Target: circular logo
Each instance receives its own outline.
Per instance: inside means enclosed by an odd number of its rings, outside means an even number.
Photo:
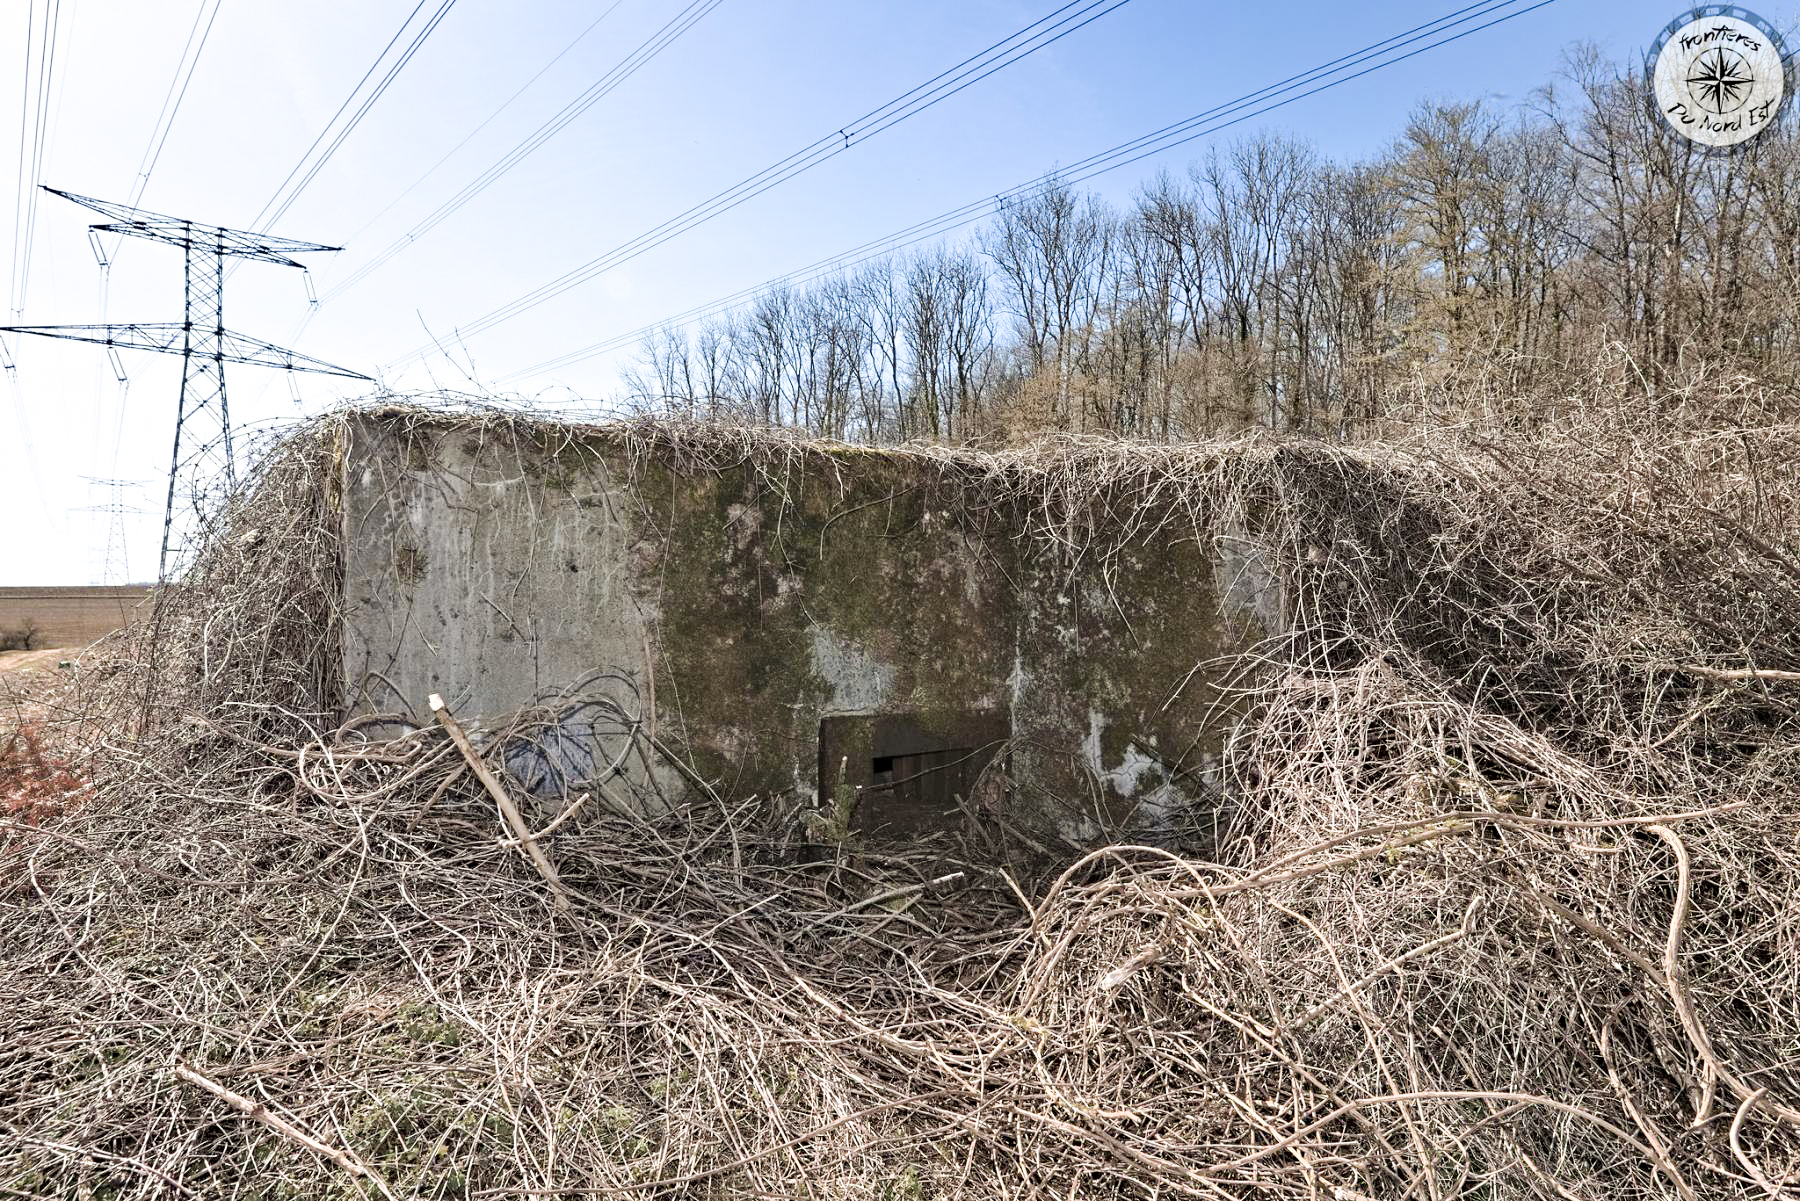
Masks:
[[[1790,91],[1783,42],[1771,24],[1746,9],[1727,6],[1708,6],[1679,17],[1664,30],[1648,57],[1656,106],[1671,127],[1692,141],[1708,147],[1727,148],[1747,142],[1775,121]]]

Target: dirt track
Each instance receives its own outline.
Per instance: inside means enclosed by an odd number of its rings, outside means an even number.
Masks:
[[[69,670],[57,664],[70,662],[79,651],[51,648],[43,650],[0,652],[0,735],[17,725],[35,720],[42,716],[42,703],[67,676]]]

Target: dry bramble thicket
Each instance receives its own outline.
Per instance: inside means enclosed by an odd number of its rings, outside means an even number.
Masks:
[[[1292,628],[1239,665],[1232,699],[1249,715],[1228,748],[1222,834],[1210,859],[1123,845],[1043,866],[984,856],[996,832],[970,826],[909,850],[804,844],[761,800],[692,787],[667,820],[624,818],[619,776],[594,782],[540,842],[569,894],[561,909],[442,728],[377,739],[369,722],[336,723],[330,456],[340,419],[306,426],[270,454],[204,557],[151,621],[90,652],[44,730],[88,792],[66,815],[0,823],[0,1194],[9,1197],[1764,1198],[1800,1191],[1800,546],[1800,440],[1790,399],[1723,377],[1644,396],[1600,376],[1526,433],[1426,422],[1358,446],[1259,436],[1158,446],[1064,438],[1006,450],[903,450],[970,514],[1001,507],[1054,554],[1104,559],[1170,522],[1205,539],[1250,528],[1287,577]],[[629,430],[636,453],[707,466],[752,460],[773,488],[822,449],[779,433],[645,422]],[[681,749],[616,702],[606,715],[643,760],[683,764]],[[500,746],[555,715],[488,715],[477,741],[505,783]],[[526,424],[526,417],[486,409],[469,421]]]

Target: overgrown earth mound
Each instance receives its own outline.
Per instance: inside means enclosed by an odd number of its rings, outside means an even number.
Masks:
[[[0,816],[0,1194],[11,1197],[1746,1198],[1800,1195],[1800,493],[1800,432],[1747,385],[1694,396],[1578,405],[1528,433],[1462,429],[1355,447],[1261,437],[1160,447],[1068,440],[1003,451],[915,451],[983,503],[1017,505],[1050,553],[1119,554],[1150,497],[1205,539],[1252,537],[1286,578],[1289,631],[1243,664],[1215,854],[1205,859],[1131,845],[1029,865],[982,853],[1005,840],[975,828],[903,849],[823,840],[702,779],[668,818],[628,818],[606,779],[583,790],[539,842],[564,892],[534,868],[446,728],[336,721],[334,417],[300,431],[271,454],[204,557],[143,625],[92,651],[35,746],[63,800]],[[773,434],[644,423],[628,432],[645,454],[761,456],[773,474],[805,445]],[[617,707],[606,715],[642,759],[682,765],[682,749]],[[505,791],[503,746],[552,714],[487,720],[475,743]]]

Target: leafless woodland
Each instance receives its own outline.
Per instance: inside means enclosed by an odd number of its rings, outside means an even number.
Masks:
[[[1045,429],[1169,440],[1246,427],[1353,438],[1426,392],[1458,397],[1452,406],[1528,423],[1541,420],[1606,344],[1628,353],[1650,397],[1667,378],[1704,361],[1783,381],[1800,377],[1800,132],[1793,117],[1737,154],[1706,155],[1672,133],[1646,104],[1640,76],[1583,49],[1568,56],[1563,77],[1517,105],[1485,100],[1427,101],[1412,111],[1388,152],[1369,162],[1333,163],[1293,138],[1262,132],[1146,182],[1123,210],[1054,178],[961,243],[877,261],[809,286],[774,286],[741,310],[696,328],[668,328],[646,339],[626,391],[644,409],[736,415],[854,440],[1010,438]]]

